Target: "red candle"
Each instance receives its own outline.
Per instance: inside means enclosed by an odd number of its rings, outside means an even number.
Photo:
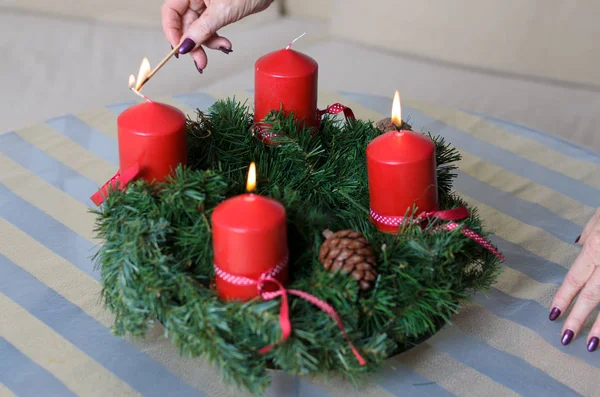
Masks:
[[[414,205],[418,208],[418,213],[438,210],[437,178],[435,152],[435,145],[432,140],[420,133],[406,130],[386,132],[371,141],[367,148],[367,164],[370,200],[371,218],[379,230],[387,232],[397,232],[399,219],[412,211]],[[396,91],[392,115],[392,122],[396,125],[401,125],[400,104],[399,96]]]
[[[314,127],[318,125],[317,112],[318,65],[315,60],[308,56],[291,49],[289,45],[284,49],[270,53],[258,59],[255,65],[255,95],[254,100],[255,122],[261,122],[270,111],[282,109],[286,115],[293,112],[296,119],[305,126]]]
[[[284,207],[275,200],[252,193],[248,193],[228,199],[217,206],[211,215],[214,258],[215,266],[229,275],[236,277],[243,277],[253,280],[258,280],[262,274],[275,268],[278,264],[286,263],[288,255],[286,213]],[[220,277],[216,277],[216,289],[221,298],[227,300],[247,300],[258,296],[257,285],[238,285],[227,281]],[[283,285],[287,284],[288,273],[286,265],[275,277]],[[248,191],[254,190],[255,182],[254,164],[251,164],[249,175]]]
[[[124,171],[137,163],[140,170],[138,176],[149,182],[162,181],[180,164],[187,165],[186,117],[181,111],[170,105],[152,102],[144,102],[126,109],[118,118],[118,139],[120,170]]]

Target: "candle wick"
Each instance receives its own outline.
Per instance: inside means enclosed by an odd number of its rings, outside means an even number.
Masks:
[[[288,49],[289,50],[293,44],[301,38],[306,35],[306,32],[305,32],[299,36],[300,37],[295,38],[292,42],[287,45],[285,49]]]

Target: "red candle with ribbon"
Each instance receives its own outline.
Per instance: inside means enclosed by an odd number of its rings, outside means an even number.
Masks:
[[[240,280],[259,280],[263,274],[268,273],[283,285],[287,284],[288,270],[287,271],[288,254],[286,212],[283,206],[275,200],[252,193],[246,193],[226,200],[217,206],[212,214],[212,231],[215,268],[217,273],[216,286],[219,296],[225,300],[247,300],[258,296],[257,283],[231,282],[235,279]],[[247,191],[252,192],[256,185],[256,174],[254,162],[249,169]]]
[[[436,211],[438,207],[437,180],[435,150],[435,143],[423,134],[407,130],[398,130],[382,134],[370,142],[366,150],[371,213],[371,218],[379,230],[393,233],[398,231],[398,218],[412,213],[413,207],[417,206],[417,214],[424,212]],[[398,126],[402,126],[400,101],[398,92],[395,93],[392,113],[392,123]]]
[[[90,198],[97,205],[101,204],[108,193],[109,189],[119,188],[124,189],[130,181],[136,178],[144,178],[148,183],[161,182],[181,164],[187,165],[187,148],[186,117],[180,110],[170,105],[153,102],[138,91],[151,73],[149,61],[145,57],[140,67],[137,79],[131,74],[129,81],[130,89],[146,101],[133,106],[121,113],[117,121],[118,127],[119,171]]]
[[[290,48],[292,43],[285,48],[268,54],[258,59],[255,64],[255,84],[254,101],[255,123],[262,123],[266,115],[273,110],[277,111],[281,109],[287,114],[293,112],[296,119],[300,121],[305,127],[318,127],[317,107],[318,85],[318,64],[314,59]]]

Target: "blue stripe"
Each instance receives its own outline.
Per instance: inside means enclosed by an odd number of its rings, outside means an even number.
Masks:
[[[560,285],[566,276],[567,270],[565,267],[538,256],[527,250],[517,244],[509,242],[493,234],[490,239],[499,249],[505,256],[507,260],[505,265],[510,267],[523,273],[535,280],[541,283],[548,283]]]
[[[4,185],[0,183],[0,216],[8,221],[55,253],[99,281],[101,276],[94,269],[94,265],[90,257],[95,253],[96,248],[92,243],[42,211],[35,206],[24,200],[12,192]]]
[[[24,397],[30,396],[35,397],[43,396],[48,397],[60,397],[77,396],[55,377],[50,373],[22,353],[5,339],[0,336],[0,385],[2,383],[16,395]]]
[[[476,137],[428,116],[421,112],[407,107],[402,108],[410,114],[409,121],[415,129],[421,129],[425,131],[431,131],[433,135],[440,135],[448,139],[450,143],[462,150],[484,159],[489,162],[523,177],[532,180],[538,184],[543,185],[594,208],[600,207],[600,190],[517,155],[508,150],[495,146]],[[390,100],[382,97],[342,93],[346,97],[357,102],[366,107],[382,114],[388,114],[390,110]]]
[[[117,140],[93,128],[78,118],[72,115],[66,115],[61,117],[55,118],[45,122],[62,135],[70,139],[79,145],[85,148],[99,157],[114,165],[118,166],[119,164]]]
[[[377,373],[369,379],[394,396],[409,397],[451,397],[455,395],[439,385],[435,382],[420,375],[413,371],[407,366],[393,359],[385,362]]]
[[[198,92],[196,93],[182,94],[173,96],[173,98],[179,102],[188,106],[194,109],[199,109],[202,111],[206,111],[209,107],[213,105],[216,100],[215,98],[205,93]],[[193,114],[188,116],[193,117]]]
[[[0,254],[0,291],[78,348],[124,381],[144,396],[205,396],[202,392],[188,385],[165,368],[137,349],[122,338],[112,335],[109,330],[77,306],[73,304]]]
[[[8,157],[33,173],[51,185],[66,193],[87,206],[92,206],[93,204],[89,198],[99,188],[96,184],[42,151],[22,138],[14,132],[0,135],[0,151]]]
[[[273,372],[271,386],[265,395],[269,397],[332,397],[329,393],[313,384],[306,378],[289,374],[281,371]]]
[[[560,344],[560,339],[562,322],[550,322],[548,319],[548,308],[544,307],[534,300],[522,299],[511,296],[493,287],[483,295],[478,295],[475,300],[491,312],[497,316],[527,327],[540,336],[550,344],[566,353],[584,361],[596,367],[600,368],[600,355],[594,354],[590,354],[586,349],[586,336],[582,335],[572,342],[569,346],[565,347]]]
[[[459,171],[454,186],[457,191],[499,211],[521,221],[526,224],[537,227],[545,231],[559,239],[570,244],[574,245],[574,239],[581,233],[582,227],[557,215],[543,206],[517,197],[509,193],[496,188],[465,173]]]
[[[128,102],[123,102],[110,105],[106,106],[107,110],[108,109],[116,115],[120,115],[123,111],[136,104],[140,102],[130,101],[126,101]]]
[[[457,326],[447,326],[427,342],[437,349],[448,354],[455,359],[471,367],[499,383],[523,396],[540,397],[538,396],[553,397],[581,396],[580,394],[559,382],[540,369],[533,366],[521,358],[493,348],[478,338],[474,338],[464,333]]]
[[[482,118],[503,129],[510,133],[537,141],[552,149],[575,159],[591,162],[596,164],[600,164],[600,153],[588,148],[576,144],[561,137],[549,134],[533,128],[516,123],[500,119],[487,115],[466,110],[460,110],[466,113]]]

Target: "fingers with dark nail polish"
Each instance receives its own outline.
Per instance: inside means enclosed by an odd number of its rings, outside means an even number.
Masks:
[[[597,337],[592,337],[589,341],[587,346],[587,350],[590,352],[594,352],[598,347],[600,343],[600,339]]]
[[[179,58],[179,54],[177,52],[173,55],[177,58]],[[171,50],[173,50],[173,46],[171,46]]]
[[[569,344],[572,340],[574,336],[574,332],[572,330],[568,329],[563,333],[563,335],[561,339],[561,343],[565,346]]]
[[[196,67],[196,68],[200,74],[203,74],[203,69],[199,68],[198,64],[197,64],[195,60],[194,63]]]
[[[550,321],[554,321],[560,316],[561,312],[561,310],[557,307],[553,307],[549,315],[549,319]]]
[[[578,243],[581,237],[581,235],[580,235],[576,238],[575,243]]]
[[[228,54],[232,52],[233,50],[229,48],[223,47],[219,47],[219,50],[226,54]]]
[[[179,54],[186,54],[188,53],[195,48],[196,44],[195,43],[192,39],[188,38],[186,38],[183,42],[179,48]]]

